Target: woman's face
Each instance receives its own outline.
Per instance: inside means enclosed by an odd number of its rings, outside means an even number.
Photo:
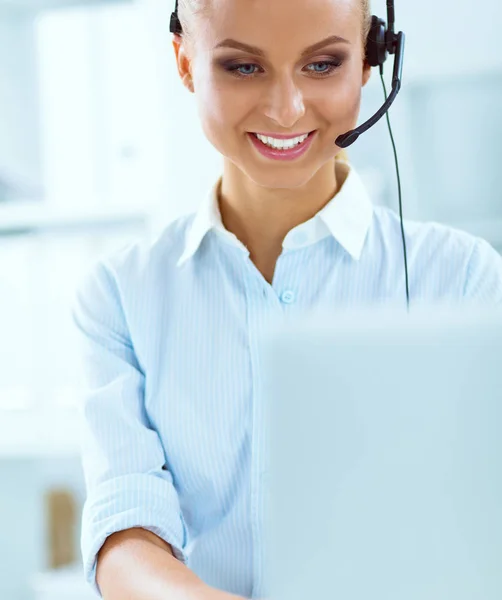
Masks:
[[[305,185],[323,165],[332,160],[340,150],[334,143],[337,136],[355,127],[359,116],[362,87],[370,77],[370,68],[364,61],[364,46],[362,42],[362,20],[358,0],[211,0],[208,14],[197,17],[193,23],[194,47],[189,50],[178,37],[174,43],[180,76],[189,90],[194,91],[204,132],[214,147],[258,185],[273,188],[293,188]],[[261,154],[251,137],[254,133],[293,135],[307,134],[314,131],[314,135],[307,152],[292,161],[275,160]],[[309,48],[334,36],[342,37],[315,49]]]

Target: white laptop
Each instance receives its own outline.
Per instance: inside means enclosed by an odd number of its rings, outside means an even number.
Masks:
[[[421,308],[410,313],[386,311],[348,313],[293,322],[276,330],[264,347],[269,425],[269,466],[266,509],[266,584],[271,600],[502,600],[502,310]]]

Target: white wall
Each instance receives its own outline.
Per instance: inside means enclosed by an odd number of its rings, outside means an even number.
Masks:
[[[36,183],[40,181],[41,171],[39,148],[39,128],[37,72],[33,23],[31,19],[21,18],[14,15],[1,12],[0,17],[0,176],[4,173],[23,180]]]
[[[404,31],[407,37],[406,78],[411,79],[434,76],[441,77],[447,74],[459,74],[502,68],[502,55],[499,50],[500,24],[502,17],[502,4],[497,0],[484,0],[478,1],[464,0],[396,0],[396,29]],[[373,14],[386,18],[386,0],[372,0]]]
[[[40,70],[44,168],[47,185],[47,200],[53,205],[117,206],[147,209],[158,201],[159,180],[164,169],[162,148],[163,142],[158,125],[165,117],[160,106],[156,83],[155,60],[144,23],[143,14],[139,7],[129,3],[89,7],[49,12],[40,16],[37,28],[37,39]]]

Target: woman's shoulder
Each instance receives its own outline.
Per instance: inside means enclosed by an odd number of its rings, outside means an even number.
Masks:
[[[407,242],[415,248],[423,248],[429,246],[435,247],[436,251],[442,248],[445,252],[463,252],[470,253],[479,239],[471,234],[456,227],[434,221],[422,221],[411,219],[405,217],[403,223],[404,230]],[[375,216],[375,225],[378,233],[387,237],[401,239],[402,235],[400,218],[398,213],[390,208],[382,206],[376,206],[374,210]]]
[[[488,241],[459,228],[433,221],[421,221],[405,219],[403,223],[409,263],[411,267],[425,278],[428,273],[440,278],[459,277],[463,287],[465,297],[494,298],[502,304],[502,257]],[[375,208],[374,235],[382,240],[382,244],[402,253],[402,235],[400,218],[396,211],[380,206]]]
[[[166,275],[170,267],[174,266],[182,253],[184,246],[186,231],[193,218],[193,214],[189,214],[180,217],[170,222],[154,235],[148,234],[143,234],[100,255],[91,262],[80,281],[80,288],[96,285],[105,281],[119,288],[130,287],[138,289],[144,289],[147,283],[157,278],[160,272]]]
[[[138,236],[124,244],[101,256],[98,261],[115,272],[123,274],[130,273],[145,273],[154,269],[161,268],[165,269],[169,265],[175,263],[183,251],[187,229],[193,219],[194,215],[189,213],[170,222],[154,234],[148,233]]]

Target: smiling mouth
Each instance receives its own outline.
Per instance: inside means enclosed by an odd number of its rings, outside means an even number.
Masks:
[[[314,134],[316,130],[315,130],[308,133],[295,136],[283,137],[276,137],[253,132],[248,133],[258,140],[264,145],[274,150],[283,151],[291,150],[300,146],[306,142],[306,140]]]
[[[248,138],[253,146],[261,155],[269,160],[282,161],[295,161],[301,158],[310,148],[317,133],[317,129],[311,133],[286,140],[271,140],[267,137],[265,138],[259,134],[247,133]]]

